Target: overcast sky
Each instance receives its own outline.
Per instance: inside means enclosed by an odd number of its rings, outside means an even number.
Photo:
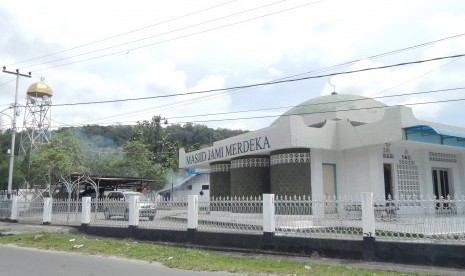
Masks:
[[[21,78],[19,88],[19,104],[24,105],[27,86],[43,77],[54,91],[53,103],[58,104],[148,97],[224,88],[270,81],[295,75],[308,76],[325,74],[465,53],[465,35],[374,59],[368,57],[465,33],[465,5],[463,1],[373,1],[325,0],[249,1],[243,0],[171,1],[117,1],[4,0],[0,2],[0,65],[12,71],[19,68],[22,73],[32,72],[32,79]],[[309,99],[333,92],[332,83],[338,93],[375,97],[461,87],[465,87],[465,57],[339,76],[321,78],[234,91],[102,104],[52,107],[53,127],[93,124],[133,124],[138,120],[148,120],[155,115],[166,117],[170,123],[185,122],[198,122],[213,127],[254,130],[268,126],[276,117],[256,118],[282,114],[289,108]],[[413,106],[416,118],[465,127],[463,116],[465,101]],[[453,92],[432,93],[378,100],[390,105],[465,98],[464,89]],[[14,100],[15,76],[0,73],[0,111],[7,109]],[[359,62],[333,68],[327,68],[355,60]],[[3,116],[3,127],[9,126],[9,119]],[[190,117],[217,113],[230,114]],[[23,109],[19,121],[25,115]],[[12,115],[11,109],[4,112]],[[235,112],[262,109],[241,113]]]

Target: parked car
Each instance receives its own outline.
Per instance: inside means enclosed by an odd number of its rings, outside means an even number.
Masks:
[[[105,219],[110,219],[115,216],[124,217],[127,221],[129,218],[129,203],[130,197],[135,196],[139,196],[140,200],[139,217],[146,217],[150,219],[150,220],[154,220],[156,213],[155,203],[146,201],[145,197],[142,193],[138,192],[128,191],[112,191],[108,193],[107,200],[104,204],[104,213]]]

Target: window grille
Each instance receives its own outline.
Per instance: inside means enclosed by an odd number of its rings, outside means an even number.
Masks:
[[[407,198],[418,199],[421,194],[420,190],[419,177],[418,167],[415,162],[408,153],[402,154],[402,159],[398,161],[396,168],[397,172],[397,194],[399,198]]]
[[[457,163],[457,158],[455,154],[450,154],[433,152],[429,152],[429,160],[431,161],[444,162]]]

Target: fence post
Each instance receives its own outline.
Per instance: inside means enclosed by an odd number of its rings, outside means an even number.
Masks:
[[[187,223],[187,237],[188,241],[192,242],[194,241],[196,230],[197,232],[198,224],[199,206],[198,195],[188,195],[188,202]]]
[[[374,214],[373,197],[373,193],[369,192],[362,192],[361,194],[362,214],[362,218],[363,236],[366,237],[375,237],[375,218]]]
[[[82,197],[81,208],[81,226],[86,227],[90,224],[91,206],[91,197]]]
[[[43,223],[44,225],[48,225],[51,224],[52,218],[52,209],[53,203],[52,198],[44,198],[43,218]]]
[[[129,199],[129,227],[132,228],[136,228],[139,224],[139,196],[131,196]]]
[[[263,246],[267,249],[272,249],[274,244],[273,240],[275,233],[276,224],[275,217],[275,194],[263,194]]]
[[[373,200],[373,193],[369,192],[362,192],[361,195],[362,214],[363,248],[363,260],[375,260],[375,220]]]
[[[19,206],[18,201],[19,197],[15,195],[13,195],[12,198],[10,220],[12,222],[18,222],[19,216]]]
[[[333,203],[331,198],[330,198],[323,195],[312,198],[311,199],[311,208],[312,214],[315,219],[323,219],[325,216],[325,207],[327,202],[328,202],[335,205],[335,202]]]

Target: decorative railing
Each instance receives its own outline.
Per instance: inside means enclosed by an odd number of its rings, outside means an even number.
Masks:
[[[362,214],[360,197],[345,197],[341,198],[331,197],[327,197],[313,200],[309,197],[304,196],[300,197],[277,197],[275,201],[276,213],[275,212],[276,226],[276,234],[288,236],[314,237],[337,238],[353,238],[362,239]]]
[[[2,200],[0,200],[0,219],[6,219],[10,218],[11,214],[12,202],[12,200],[6,199]]]
[[[374,200],[376,231],[375,236],[380,240],[397,240],[423,242],[444,242],[448,243],[465,242],[465,197],[454,198],[452,197],[443,198],[429,197],[411,198],[413,197],[401,197],[400,199],[392,200]]]
[[[261,197],[221,197],[219,198],[212,198],[207,202],[200,202],[199,204],[198,231],[214,232],[219,232],[223,233],[227,232],[236,233],[262,233],[262,201]]]
[[[38,198],[31,201],[7,200],[0,201],[0,217],[26,223],[39,224],[46,223],[75,226],[79,225],[111,227],[135,227],[147,229],[186,230],[193,229],[204,232],[259,234],[267,232],[277,236],[291,236],[309,238],[358,239],[365,237],[372,237],[380,240],[431,243],[465,243],[465,197],[455,198],[416,198],[402,197],[394,200],[374,199],[372,193],[362,193],[361,195],[313,199],[307,196],[297,197],[282,197],[266,194],[261,197],[212,198],[207,201],[199,201],[197,196],[167,200],[155,200],[143,201],[136,197],[131,197],[131,201],[98,200],[87,198],[80,200],[57,200]]]

